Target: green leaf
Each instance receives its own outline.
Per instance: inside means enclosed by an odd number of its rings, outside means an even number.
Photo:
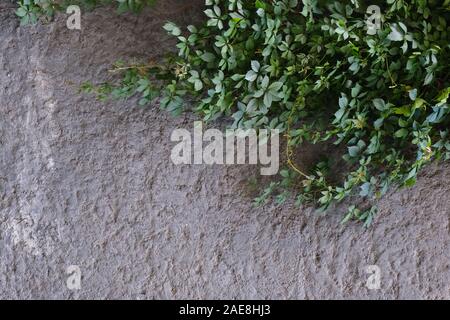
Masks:
[[[379,111],[383,111],[387,110],[386,104],[385,103],[383,99],[377,98],[372,100],[373,104],[377,110],[378,109]]]
[[[428,85],[433,81],[434,75],[433,73],[428,73],[425,78],[424,81],[424,85]]]
[[[407,136],[409,132],[408,131],[407,129],[403,128],[395,132],[395,137],[399,138],[403,138]]]
[[[352,147],[348,147],[348,152],[351,157],[357,157],[360,152],[360,148],[357,146],[350,146]]]
[[[409,98],[413,101],[415,101],[417,97],[417,91],[418,93],[417,89],[413,89],[408,92],[409,94]]]
[[[23,17],[27,14],[27,10],[25,8],[21,7],[20,8],[16,10],[16,15],[20,16],[18,17]]]
[[[253,70],[249,70],[251,71],[248,71],[245,77],[245,78],[247,81],[251,82],[255,81],[258,75]]]

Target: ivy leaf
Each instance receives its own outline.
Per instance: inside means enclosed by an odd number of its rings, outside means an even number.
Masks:
[[[174,24],[175,23],[167,22],[163,27],[164,29],[174,36],[178,37],[179,36],[181,35],[181,29]]]
[[[372,100],[374,107],[380,111],[386,111],[387,109],[386,103],[385,103],[383,99],[377,98]]]
[[[252,70],[248,71],[245,77],[246,80],[250,82],[254,82],[256,79],[258,75],[257,73]]]
[[[252,70],[256,73],[258,73],[260,69],[260,63],[257,61],[253,60],[252,62],[251,60],[251,66]]]
[[[424,85],[428,85],[433,81],[434,75],[433,73],[428,73],[425,78],[424,81]]]
[[[348,147],[348,152],[351,157],[357,157],[360,152],[360,148],[357,146],[350,146],[352,147]]]
[[[202,54],[201,57],[202,60],[209,63],[214,61],[216,58],[217,57],[213,54],[209,52],[206,52]]]
[[[365,197],[371,194],[372,190],[372,186],[370,182],[366,182],[359,188],[361,189],[360,196]]]
[[[403,138],[407,136],[409,132],[408,131],[407,129],[403,128],[395,132],[395,137],[399,138]]]

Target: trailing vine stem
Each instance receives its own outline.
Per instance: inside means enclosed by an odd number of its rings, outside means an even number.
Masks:
[[[296,172],[302,176],[307,179],[310,179],[310,177],[297,167],[292,158],[294,152],[293,152],[291,144],[292,138],[290,134],[292,122],[292,117],[296,109],[295,105],[294,105],[288,118],[287,123],[287,131],[285,136],[287,139],[286,151],[287,161],[288,165]]]

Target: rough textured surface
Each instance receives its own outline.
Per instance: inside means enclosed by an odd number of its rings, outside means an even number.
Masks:
[[[11,10],[0,10],[0,298],[127,298],[134,299],[157,298],[413,298],[450,299],[450,165],[434,166],[422,176],[415,188],[392,193],[380,202],[381,211],[374,226],[365,232],[360,225],[339,226],[341,215],[339,208],[325,217],[319,217],[309,208],[298,209],[290,205],[253,208],[250,203],[248,180],[256,172],[252,166],[174,166],[169,159],[172,146],[169,137],[173,129],[181,127],[191,129],[194,118],[190,115],[174,118],[155,107],[144,109],[135,107],[133,102],[115,102],[101,103],[77,93],[77,87],[72,85],[87,79],[104,79],[108,66],[119,58],[154,56],[165,50],[171,44],[160,28],[165,20],[189,21],[189,9],[173,13],[184,2],[171,0],[140,16],[128,15],[117,17],[110,9],[101,9],[83,15],[82,32],[66,30],[64,16],[47,25],[20,28]],[[79,264],[83,275],[81,291],[71,291],[66,286],[66,267]],[[367,290],[365,267],[374,263],[382,269],[381,290]]]

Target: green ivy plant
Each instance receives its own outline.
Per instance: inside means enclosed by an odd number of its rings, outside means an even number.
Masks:
[[[51,17],[58,11],[64,10],[66,8],[70,5],[77,5],[82,6],[85,8],[91,9],[99,5],[106,5],[116,3],[118,8],[118,13],[123,13],[127,11],[138,12],[144,8],[145,6],[154,4],[157,0],[20,0],[18,3],[19,7],[15,13],[20,17],[22,25],[35,24],[42,17]]]
[[[255,201],[261,205],[274,195],[278,203],[295,196],[297,204],[316,202],[323,211],[333,203],[349,198],[354,202],[342,221],[358,220],[370,225],[376,212],[369,204],[383,195],[393,186],[413,186],[420,170],[432,160],[450,160],[449,43],[450,0],[387,0],[383,1],[261,0],[207,0],[205,13],[208,19],[200,26],[188,26],[185,31],[173,23],[167,23],[163,28],[177,40],[177,55],[160,64],[127,65],[119,64],[114,69],[125,73],[122,83],[97,85],[84,84],[85,91],[99,93],[103,96],[128,97],[139,93],[141,105],[146,105],[159,96],[161,107],[176,114],[186,109],[186,99],[194,103],[192,109],[207,122],[224,117],[233,119],[232,127],[249,128],[277,128],[286,135],[286,169],[282,171],[280,180],[272,183]],[[300,170],[294,154],[305,142],[334,144],[341,154],[327,156],[311,168]],[[371,4],[379,5],[382,13],[380,29],[373,35],[368,35],[366,9]],[[332,164],[342,158],[338,175]]]

